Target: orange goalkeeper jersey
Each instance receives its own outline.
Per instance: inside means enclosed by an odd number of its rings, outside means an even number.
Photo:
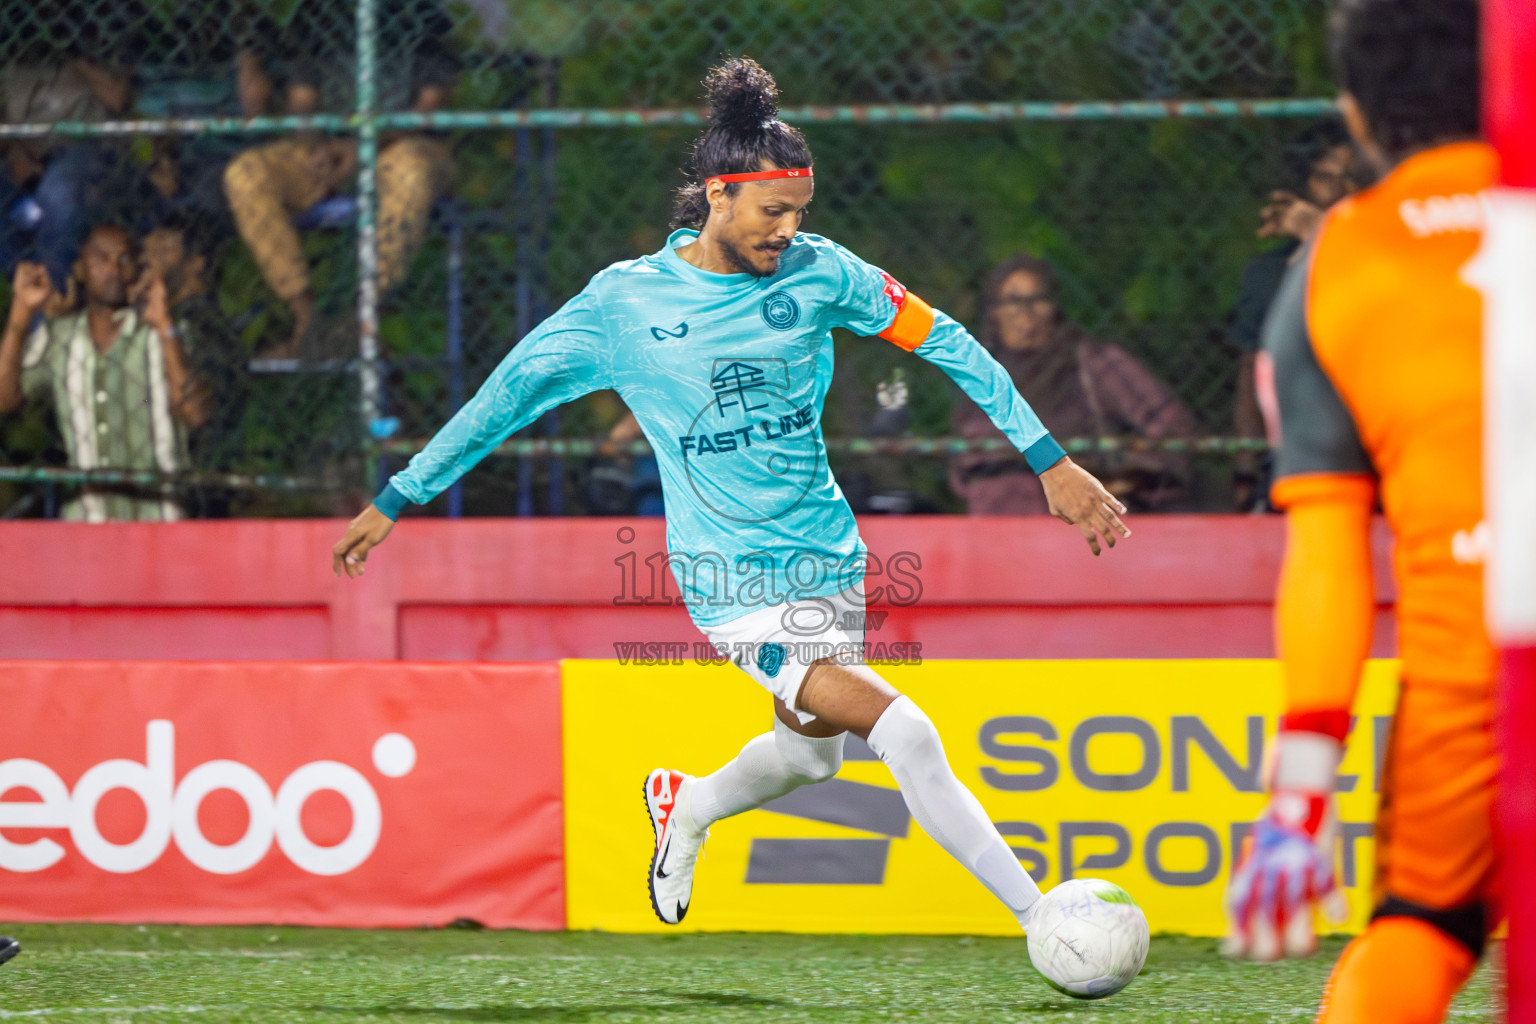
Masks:
[[[1408,158],[1376,186],[1338,204],[1325,219],[1306,261],[1292,268],[1265,329],[1281,435],[1274,497],[1283,508],[1321,487],[1374,483],[1396,540],[1395,563],[1400,652],[1405,679],[1489,685],[1495,658],[1483,621],[1482,546],[1482,299],[1462,276],[1482,241],[1483,208],[1478,195],[1497,180],[1496,154],[1480,142],[1443,145]]]

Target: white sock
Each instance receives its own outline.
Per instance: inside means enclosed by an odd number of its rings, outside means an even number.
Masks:
[[[906,696],[901,696],[886,709],[869,733],[868,744],[891,771],[910,811],[924,831],[971,872],[1014,913],[1023,927],[1041,892],[996,829],[978,800],[956,777],[947,762],[940,737],[928,717]]]
[[[844,734],[829,738],[811,738],[799,735],[775,718],[773,731],[753,738],[732,761],[710,775],[696,778],[682,790],[687,796],[685,818],[700,830],[719,820],[760,806],[801,786],[831,778],[841,766]]]

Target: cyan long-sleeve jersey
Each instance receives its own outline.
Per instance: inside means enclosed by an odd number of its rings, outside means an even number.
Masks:
[[[1037,473],[1064,455],[997,361],[959,323],[923,303],[888,275],[825,238],[802,233],[793,239],[773,276],[708,273],[684,261],[675,250],[695,240],[695,231],[676,231],[659,253],[610,266],[514,347],[476,394],[382,492],[374,504],[392,519],[409,503],[424,503],[443,491],[503,441],[549,409],[599,389],[615,389],[635,415],[657,457],[663,487],[670,563],[689,613],[701,627],[720,624],[767,605],[837,593],[863,577],[864,552],[854,517],[830,471],[819,418],[833,373],[832,327],[885,338],[941,367],[1025,455]]]

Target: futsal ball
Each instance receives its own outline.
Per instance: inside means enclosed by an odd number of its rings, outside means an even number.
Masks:
[[[1031,963],[1054,988],[1072,997],[1087,999],[1103,998],[1122,990],[1138,975],[1148,955],[1149,929],[1144,913],[1122,888],[1101,879],[1078,878],[1061,883],[1043,895],[1029,923],[1027,942]]]

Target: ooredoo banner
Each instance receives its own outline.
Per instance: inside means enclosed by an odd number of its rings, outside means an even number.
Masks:
[[[495,927],[564,928],[559,668],[552,664],[502,665],[0,662],[0,919],[384,926],[440,925],[465,917]]]
[[[982,803],[1024,864],[1045,887],[1075,876],[1104,877],[1126,888],[1144,908],[1153,930],[1215,936],[1225,929],[1220,902],[1237,844],[1264,804],[1260,777],[1281,700],[1279,667],[1272,661],[951,661],[881,667],[880,671],[924,709],[940,729],[952,767]],[[889,773],[861,742],[850,740],[838,777],[713,826],[683,929],[832,932],[1017,934],[1013,917],[913,822]],[[628,665],[596,661],[563,663],[569,927],[624,931],[660,931],[644,886],[653,835],[639,794],[647,771],[663,766],[699,775],[717,768],[772,722],[770,698],[728,664]],[[1342,822],[1338,864],[1357,930],[1368,916],[1373,862],[1372,824],[1395,691],[1395,662],[1372,662],[1357,703],[1354,733],[1338,786]]]

